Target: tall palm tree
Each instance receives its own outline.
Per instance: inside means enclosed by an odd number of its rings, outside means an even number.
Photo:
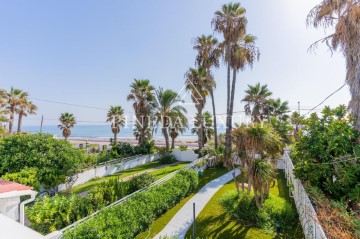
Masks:
[[[219,59],[221,55],[221,50],[218,44],[218,40],[211,35],[207,36],[203,35],[195,39],[194,49],[198,51],[196,59],[196,63],[198,67],[202,67],[206,70],[208,78],[206,82],[206,87],[209,92],[212,102],[213,117],[214,127],[213,125],[214,131],[214,136],[215,148],[218,148],[217,129],[216,109],[215,105],[214,90],[216,87],[216,83],[211,73],[211,68],[214,67],[219,68]]]
[[[154,99],[154,92],[155,88],[151,85],[149,80],[135,79],[134,82],[130,85],[131,89],[130,93],[127,97],[127,101],[133,101],[133,106],[137,120],[136,127],[139,133],[138,139],[140,144],[144,143],[149,137],[149,125],[151,114],[151,110]]]
[[[182,101],[178,94],[171,90],[164,90],[160,87],[156,92],[156,99],[154,103],[153,111],[156,118],[156,122],[161,125],[162,133],[165,139],[166,147],[168,149],[170,148],[169,141],[169,128],[173,128],[177,127],[175,122],[179,122],[180,125],[187,122],[186,116],[187,110],[180,104]],[[181,127],[185,127],[184,125]]]
[[[359,92],[360,84],[360,69],[359,65],[360,59],[360,47],[359,43],[360,35],[360,26],[359,22],[360,14],[360,4],[358,0],[324,0],[312,9],[309,14],[307,21],[308,25],[312,25],[316,28],[322,27],[326,29],[334,30],[333,33],[318,41],[313,44],[312,47],[316,47],[319,42],[323,42],[333,50],[340,48],[345,57],[347,72],[345,81],[349,86],[351,95],[351,99],[349,103],[349,108],[353,117],[355,118],[355,128],[360,132],[360,96]]]
[[[222,45],[224,62],[227,64],[227,114],[226,127],[225,158],[230,161],[231,157],[231,146],[232,142],[230,133],[232,129],[232,121],[234,100],[236,81],[236,71],[245,69],[246,64],[252,66],[253,61],[259,56],[258,52],[254,44],[255,38],[250,35],[246,35],[247,19],[245,16],[246,10],[240,6],[240,3],[230,3],[222,6],[221,11],[216,11],[212,23],[214,30],[223,35],[224,39]],[[231,82],[231,69],[233,69],[233,78]]]
[[[111,122],[111,128],[113,135],[114,133],[114,138],[113,142],[116,143],[117,141],[117,134],[120,133],[120,126],[124,126],[125,125],[124,112],[121,106],[111,106],[107,114],[107,122]]]
[[[73,115],[73,114],[66,112],[67,113],[62,113],[60,117],[59,116],[60,125],[57,126],[62,130],[63,137],[64,135],[65,141],[71,134],[71,128],[73,128],[74,127],[76,123],[76,119]]]
[[[268,104],[269,102],[269,97],[273,94],[268,89],[266,84],[261,86],[259,82],[254,86],[248,85],[248,89],[245,92],[246,94],[242,101],[247,103],[244,107],[245,111],[246,114],[252,116],[254,122],[259,122],[264,119],[264,117],[267,113],[269,110]]]
[[[13,128],[14,122],[14,117],[16,110],[16,109],[21,102],[28,97],[28,93],[27,92],[23,92],[22,90],[11,87],[11,89],[8,93],[7,91],[7,108],[9,111],[10,116],[9,123],[9,132],[11,133]]]
[[[198,144],[200,153],[203,147],[203,134],[204,126],[202,116],[202,112],[205,106],[206,102],[206,98],[208,94],[208,89],[207,89],[205,84],[207,79],[207,74],[205,69],[201,67],[197,69],[193,68],[189,68],[185,75],[186,80],[185,84],[186,90],[191,92],[191,96],[197,110],[197,118],[196,120],[200,123],[198,131]]]
[[[18,108],[16,108],[16,112],[19,116],[18,119],[18,124],[17,133],[21,133],[22,121],[23,117],[27,117],[29,114],[32,115],[36,114],[37,108],[38,110],[37,106],[30,101],[26,98],[23,98],[19,103]]]
[[[211,119],[213,118],[210,112],[207,111],[203,113],[204,114],[200,117],[196,117],[202,119],[204,123],[204,127],[202,139],[203,139],[203,145],[205,145],[208,141],[210,139],[214,136],[213,120]],[[199,128],[200,122],[197,120],[195,120],[194,125],[195,126],[192,130],[192,134],[198,134],[199,132]],[[217,149],[216,147],[215,149]]]

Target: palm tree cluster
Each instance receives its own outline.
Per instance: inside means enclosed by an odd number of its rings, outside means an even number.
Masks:
[[[349,86],[351,95],[351,99],[349,103],[349,108],[355,120],[355,128],[360,132],[360,96],[359,92],[360,84],[360,69],[359,65],[360,59],[360,46],[359,42],[360,36],[360,2],[357,0],[324,0],[312,9],[309,14],[307,21],[308,25],[312,25],[316,28],[322,27],[326,29],[334,30],[333,33],[318,41],[313,44],[312,48],[317,46],[321,42],[325,43],[332,50],[336,50],[340,48],[345,57],[347,72],[345,81]]]
[[[215,148],[218,147],[217,125],[214,92],[216,85],[212,70],[219,67],[221,57],[227,67],[227,101],[226,110],[227,108],[225,151],[226,159],[230,161],[231,155],[232,142],[231,138],[232,122],[237,74],[239,70],[243,70],[248,66],[252,67],[255,60],[259,59],[259,52],[255,45],[256,37],[247,33],[247,19],[245,15],[246,10],[240,6],[240,3],[230,3],[222,6],[221,11],[216,11],[212,23],[214,31],[222,36],[223,41],[218,41],[213,35],[202,35],[195,39],[194,48],[197,52],[196,61],[196,68],[189,68],[185,75],[186,79],[186,89],[192,93],[192,98],[196,106],[197,112],[196,120],[198,123],[198,130],[196,130],[200,152],[204,145],[204,120],[202,112],[205,106],[207,96],[211,96],[213,115],[213,125]]]
[[[280,121],[285,121],[289,119],[288,113],[290,112],[289,107],[287,101],[282,102],[280,98],[275,99],[271,98],[272,94],[267,85],[262,85],[258,83],[253,86],[248,84],[248,88],[245,92],[245,96],[242,101],[246,103],[244,107],[246,114],[252,117],[252,122],[260,122],[265,120],[269,120],[272,117],[276,117]]]
[[[188,121],[186,117],[187,110],[180,103],[184,103],[177,93],[170,89],[164,90],[162,87],[157,90],[151,85],[149,80],[135,79],[131,86],[130,94],[127,96],[128,101],[133,101],[133,108],[135,112],[136,120],[134,134],[138,140],[139,144],[149,141],[152,138],[154,131],[161,127],[161,131],[165,139],[166,148],[170,149],[170,137],[172,141],[171,148],[175,148],[175,139],[178,137],[179,133],[183,133],[188,126]],[[119,117],[123,119],[123,116]]]
[[[9,133],[13,132],[15,115],[18,114],[18,118],[17,133],[21,133],[21,130],[23,121],[23,117],[27,117],[30,114],[36,114],[37,106],[30,101],[28,97],[30,97],[28,93],[16,88],[11,87],[10,92],[0,88],[0,122],[8,122],[9,126],[8,130]],[[6,116],[9,115],[9,118]]]
[[[275,156],[282,152],[283,143],[280,136],[270,123],[260,123],[256,122],[248,125],[242,125],[233,130],[232,133],[233,141],[236,146],[236,152],[241,162],[240,169],[247,180],[247,186],[242,182],[242,190],[246,190],[249,195],[251,190],[253,188],[256,204],[259,208],[265,198],[269,193],[270,184],[274,179],[276,175],[275,166]],[[239,184],[235,181],[238,192],[240,194],[240,189]]]

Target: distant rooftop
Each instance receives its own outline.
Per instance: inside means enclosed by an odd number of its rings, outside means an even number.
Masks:
[[[23,185],[18,183],[5,180],[1,179],[0,180],[0,194],[14,191],[26,191],[31,190],[34,188],[27,186]]]

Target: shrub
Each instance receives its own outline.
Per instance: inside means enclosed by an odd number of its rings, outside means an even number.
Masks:
[[[156,177],[150,174],[146,173],[145,173],[135,177],[134,177],[130,180],[129,181],[129,190],[133,192],[134,192],[145,187],[149,185],[156,180]]]
[[[41,184],[38,178],[37,173],[38,172],[36,168],[27,168],[28,167],[25,168],[19,172],[11,173],[7,173],[3,176],[2,177],[3,179],[16,182],[21,184],[33,187],[35,190],[39,191],[41,186]]]
[[[176,157],[174,155],[170,154],[166,154],[165,156],[159,158],[159,163],[162,164],[171,164],[176,162]]]
[[[291,228],[294,224],[296,222],[297,214],[290,203],[288,203],[285,199],[275,196],[271,195],[266,199],[264,201],[263,205],[259,208],[257,208],[254,197],[253,195],[242,192],[239,196],[236,191],[231,191],[224,195],[220,200],[220,204],[227,212],[230,215],[238,220],[253,224],[258,226],[261,228],[272,231],[276,229],[276,222],[278,222],[282,228]]]
[[[26,212],[31,223],[32,228],[44,234],[60,229],[84,217],[89,215],[102,208],[140,189],[149,185],[155,181],[155,177],[148,175],[141,175],[126,182],[122,182],[117,178],[111,179],[102,183],[96,188],[91,190],[87,196],[83,198],[75,194],[69,195],[57,195],[51,198],[51,197],[46,196],[42,198],[38,198],[34,205],[26,208]]]
[[[123,203],[107,209],[88,220],[80,224],[72,230],[64,233],[64,239],[86,239],[113,238],[133,239],[140,232],[145,229],[159,216],[171,208],[182,199],[191,193],[197,185],[197,177],[196,172],[182,170],[175,177],[164,183],[153,188],[148,191],[141,192]]]
[[[258,212],[258,217],[259,221],[258,223],[260,227],[269,230],[276,230],[276,220],[280,224],[282,228],[292,229],[293,222],[297,219],[297,215],[290,203],[289,203],[284,199],[276,196],[270,195],[264,202],[264,203]]]
[[[239,220],[249,222],[255,225],[257,222],[257,207],[254,198],[254,196],[246,194],[247,193],[241,193],[240,195],[235,191],[231,191],[226,194],[220,199],[220,204],[227,212],[229,214],[233,217]]]
[[[182,151],[187,151],[188,147],[188,146],[181,145],[180,147],[179,145],[179,150]]]
[[[75,174],[85,158],[80,149],[75,149],[68,141],[54,139],[51,135],[40,134],[32,135],[20,135],[18,134],[0,138],[0,176],[1,176],[7,173],[14,173],[22,171],[26,167],[37,168],[37,178],[47,189],[52,188],[66,181],[67,176]]]

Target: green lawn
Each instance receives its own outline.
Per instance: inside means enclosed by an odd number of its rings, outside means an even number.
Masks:
[[[275,238],[275,233],[271,234],[268,234],[263,230],[253,226],[240,224],[241,223],[230,218],[225,211],[219,204],[219,200],[226,192],[237,189],[232,181],[225,185],[214,195],[201,212],[196,219],[197,237],[207,239],[237,239],[241,238],[250,239],[268,239]],[[283,172],[278,171],[279,173],[274,187],[272,187],[270,193],[284,198],[289,201],[292,199],[289,196],[285,178]],[[279,238],[290,238],[299,239],[304,238],[299,220],[296,226],[293,230],[283,232]],[[192,229],[189,229],[186,239],[192,237]]]
[[[158,234],[167,224],[177,212],[181,209],[184,204],[194,196],[196,192],[200,190],[203,187],[209,182],[219,177],[228,172],[226,169],[207,169],[204,173],[203,177],[199,178],[199,184],[196,190],[192,194],[185,198],[179,203],[174,207],[168,211],[159,218],[153,223],[152,224],[150,228],[150,232],[149,234],[149,230],[143,232],[139,234],[136,238],[139,239],[151,238]]]
[[[105,177],[101,178],[96,178],[78,186],[74,187],[71,189],[71,193],[75,193],[77,194],[90,190],[95,187],[96,187],[103,182],[104,182],[112,178],[120,178],[120,179],[125,177],[138,174],[150,169],[154,169],[164,165],[157,163],[159,162],[150,162],[150,163],[143,165],[130,169]],[[176,165],[170,166],[156,170],[156,171],[150,173],[160,178],[165,176],[170,173],[179,169],[187,165],[189,163],[187,162],[183,162]]]

